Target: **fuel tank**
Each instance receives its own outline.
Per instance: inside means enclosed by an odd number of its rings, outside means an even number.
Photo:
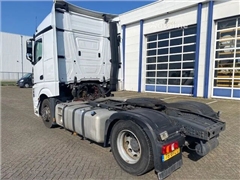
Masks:
[[[105,123],[110,116],[115,113],[117,112],[115,111],[110,111],[107,109],[100,108],[89,105],[86,103],[73,102],[69,103],[65,103],[57,104],[55,114],[57,124],[67,129],[77,133],[88,139],[92,140],[98,143],[103,143],[104,139]]]

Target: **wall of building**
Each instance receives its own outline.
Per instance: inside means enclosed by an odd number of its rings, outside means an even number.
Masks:
[[[147,43],[147,36],[151,34],[153,34],[157,32],[166,32],[173,29],[180,29],[187,28],[192,25],[195,25],[197,20],[197,6],[192,6],[194,7],[189,7],[188,9],[184,9],[174,12],[160,15],[150,19],[145,20],[144,22],[143,29],[143,33],[145,41],[145,43]],[[147,57],[146,52],[146,46],[145,44],[145,48],[143,48],[143,68],[146,67],[146,61]],[[148,91],[147,87],[146,87],[143,82],[142,86],[142,90],[144,90]],[[157,90],[162,87],[156,86],[154,91],[159,91]],[[157,63],[157,66],[162,64]],[[146,75],[146,72],[144,72],[143,75]],[[170,50],[172,48],[169,48],[169,52]],[[171,38],[168,40],[171,41]],[[172,93],[170,92],[168,91],[168,93]],[[178,15],[181,14],[181,16]],[[144,76],[143,79],[145,79]]]
[[[20,78],[23,74],[28,72],[32,72],[32,68],[31,64],[26,58],[26,40],[30,38],[30,37],[21,35],[2,32],[0,32],[1,51],[0,60],[1,64],[0,75],[0,80],[16,80]]]
[[[212,30],[211,53],[210,76],[208,96],[218,98],[218,97],[223,98],[240,99],[240,1],[232,0],[224,0],[222,1],[215,1],[213,8],[213,23]],[[222,47],[216,47],[220,45]]]
[[[186,1],[184,4],[177,0],[172,1],[157,1],[148,5],[125,13],[120,15],[120,22],[125,28],[125,50],[125,54],[121,55],[124,56],[126,73],[124,77],[125,85],[125,90],[139,91],[139,86],[141,86],[140,91],[161,92],[157,90],[164,88],[171,89],[176,88],[171,92],[167,90],[165,93],[173,93],[190,95],[207,98],[212,97],[217,97],[213,92],[216,85],[216,73],[214,75],[216,42],[216,27],[219,20],[234,17],[239,17],[240,11],[240,2],[235,0],[212,1]],[[158,86],[157,79],[157,75],[155,75],[155,85],[149,81],[147,83],[147,73],[155,72],[153,70],[148,70],[148,58],[153,57],[148,54],[150,44],[149,37],[153,34],[161,35],[162,32],[169,32],[169,43],[175,39],[170,37],[174,30],[183,29],[182,39],[189,37],[184,35],[186,28],[196,26],[196,42],[194,42],[196,46],[195,57],[194,78],[194,84],[192,85],[192,91],[188,90],[188,93],[184,92],[183,88],[190,88],[191,86],[184,86],[180,84],[179,87],[170,87],[168,83],[167,87]],[[240,98],[240,92],[238,86],[234,86],[238,89],[231,88],[232,93],[231,98]],[[158,44],[155,49],[157,54],[152,56],[155,58],[162,55],[158,54],[159,49]],[[162,64],[155,60],[156,62],[156,71],[153,75],[158,73],[158,66]],[[157,38],[152,44],[157,43],[155,44],[161,43],[162,40]],[[141,30],[140,21],[144,21]],[[168,63],[168,69],[170,66],[170,60],[169,58]],[[181,62],[183,68],[184,61],[182,58]],[[139,70],[139,64],[142,64],[142,68]],[[178,70],[183,74],[184,69]],[[141,37],[143,43],[139,45]],[[180,91],[175,91],[175,90],[180,87]],[[184,51],[182,51],[182,57],[184,56]],[[139,78],[140,70],[142,75]],[[168,53],[170,51],[171,47],[170,45]],[[186,44],[182,44],[183,48]],[[167,72],[171,72],[169,68]],[[167,55],[170,58],[170,53]],[[182,83],[183,79],[180,80]]]
[[[133,41],[127,37],[135,36],[135,46],[129,47],[126,46],[125,55],[126,68],[130,72],[134,72],[134,74],[140,74],[135,72],[139,69],[139,53],[141,54],[142,53],[143,60],[142,63],[142,77],[140,77],[141,81],[141,89],[144,90],[145,88],[145,78],[146,72],[144,67],[146,67],[146,36],[153,33],[163,31],[177,27],[181,28],[189,25],[196,24],[197,6],[193,6],[192,2],[185,3],[184,6],[177,1],[173,4],[166,3],[165,1],[159,1],[138,9],[135,11],[128,12],[120,15],[120,20],[121,24],[128,23],[132,21],[136,23],[126,24],[126,37],[125,41]],[[125,78],[125,89],[128,90],[138,91],[138,77],[132,77],[133,81],[126,75]],[[140,37],[136,37],[140,34],[140,25],[139,21],[144,17],[148,18],[145,20],[144,18],[143,31],[143,42],[142,47],[143,51],[140,53],[139,50],[139,41]],[[133,58],[130,52],[133,50],[134,48],[135,53],[135,57]],[[129,29],[133,29],[134,25],[134,31],[129,31]],[[190,7],[186,9],[182,7]],[[131,88],[127,88],[130,84]],[[136,85],[132,86],[132,84],[133,83]],[[180,7],[180,11],[178,8],[176,7]],[[167,6],[168,8],[164,7]],[[178,15],[181,14],[181,16]],[[131,59],[131,61],[128,60]]]
[[[225,18],[235,16],[240,14],[240,1],[234,0],[222,0],[220,1],[214,1],[214,2],[213,19],[216,20]]]
[[[208,2],[208,0],[193,0],[195,1],[189,0],[185,0],[183,4],[183,1],[176,0],[168,1],[164,0],[160,0],[155,2],[139,8],[133,10],[122,14],[120,15],[120,19],[122,24],[130,24],[134,22],[138,22],[141,19],[145,20],[148,19],[163,15],[172,13],[186,8],[191,7],[197,4],[197,3],[201,3]]]
[[[140,23],[135,23],[128,26],[127,26],[126,30],[125,53],[125,59],[127,59],[127,61],[125,61],[125,89],[136,91],[138,87],[138,70],[139,66],[138,62],[139,56],[139,33],[140,33],[138,25]]]

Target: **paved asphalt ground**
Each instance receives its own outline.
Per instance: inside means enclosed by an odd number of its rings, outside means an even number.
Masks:
[[[59,128],[51,129],[47,129],[39,118],[34,115],[31,96],[31,89],[21,89],[17,87],[2,87],[1,108],[2,108],[1,127],[1,148],[2,152],[1,157],[1,179],[58,179],[104,179],[116,179],[120,180],[131,179],[158,179],[153,171],[138,177],[130,175],[122,170],[115,161],[109,148],[104,148],[97,144],[89,142],[88,140],[81,140],[81,137],[72,135],[69,131]],[[240,101],[232,100],[210,99],[194,98],[183,96],[155,94],[151,93],[117,92],[114,96],[137,97],[142,96],[153,97],[163,99],[167,102],[173,102],[179,100],[195,100],[209,104],[214,110],[222,112],[222,120],[226,122],[226,130],[219,136],[220,145],[206,156],[197,160],[187,152],[183,152],[183,166],[167,178],[167,180],[186,179],[204,179],[208,180],[215,179],[240,179]]]

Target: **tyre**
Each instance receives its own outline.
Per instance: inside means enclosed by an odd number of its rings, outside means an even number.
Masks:
[[[113,155],[115,159],[121,168],[127,172],[133,175],[141,175],[147,172],[152,169],[154,165],[152,147],[151,143],[149,139],[145,133],[142,128],[132,121],[130,120],[119,120],[114,126],[112,130],[111,135],[110,142]]]
[[[48,99],[44,99],[41,106],[41,117],[46,127],[50,128],[54,127],[53,119],[51,113],[50,105],[50,101]]]
[[[30,87],[28,83],[25,83],[24,86],[25,88],[29,88]]]

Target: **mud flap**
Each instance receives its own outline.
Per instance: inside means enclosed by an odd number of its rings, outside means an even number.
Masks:
[[[158,177],[158,180],[162,180],[171,174],[173,174],[171,173],[178,169],[183,165],[183,162],[181,158],[179,161],[178,161],[168,168],[161,172],[159,172],[157,173]]]

